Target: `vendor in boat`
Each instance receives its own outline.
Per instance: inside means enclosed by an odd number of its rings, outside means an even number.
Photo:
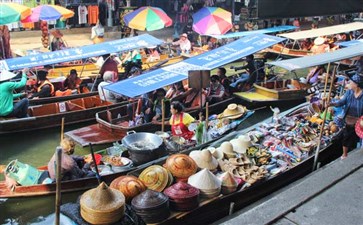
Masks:
[[[172,115],[169,121],[171,128],[172,134],[175,136],[179,136],[189,140],[193,137],[194,133],[195,132],[189,131],[188,126],[196,120],[189,114],[182,111],[184,111],[184,106],[179,102],[175,101],[171,103],[170,110]]]
[[[104,76],[105,72],[110,71],[113,73],[112,78],[112,79],[114,82],[118,81],[118,64],[115,59],[116,55],[112,54],[106,54],[102,56],[104,61],[99,72],[99,73],[104,80]]]
[[[42,98],[54,96],[55,91],[54,86],[47,78],[48,72],[44,70],[41,70],[37,72],[37,76],[36,93],[34,93],[28,98],[33,99]]]
[[[55,92],[55,96],[66,96],[74,94],[78,94],[82,92],[81,89],[80,84],[81,86],[82,81],[78,76],[77,71],[74,69],[72,69],[63,84],[63,92],[62,90],[58,90]]]
[[[225,95],[225,91],[224,86],[220,83],[220,79],[218,75],[212,75],[210,78],[210,87],[207,88],[205,92],[206,92],[207,100],[210,104],[213,104],[222,101]]]
[[[363,114],[363,76],[357,73],[350,77],[350,81],[346,84],[346,88],[348,89],[344,95],[340,100],[334,100],[329,104],[332,106],[344,106],[344,116],[343,116],[346,125],[343,129],[343,138],[342,142],[343,148],[343,153],[340,159],[345,159],[347,156],[349,150],[356,148],[359,138],[355,131],[355,125],[358,120]]]
[[[0,74],[0,116],[5,117],[14,117],[21,118],[29,116],[27,113],[29,102],[27,98],[24,98],[13,104],[14,99],[21,97],[25,97],[26,93],[13,94],[14,90],[22,88],[26,85],[27,77],[27,69],[23,69],[22,74],[22,79],[18,82],[8,81],[17,75],[3,70]]]
[[[86,164],[83,157],[73,155],[75,147],[75,143],[66,138],[61,141],[60,145],[62,149],[61,170],[62,181],[69,180],[78,179],[83,177],[94,176],[94,173],[90,169],[89,164]],[[54,181],[56,177],[55,164],[56,166],[56,152],[50,160],[48,164],[48,168],[49,176]]]

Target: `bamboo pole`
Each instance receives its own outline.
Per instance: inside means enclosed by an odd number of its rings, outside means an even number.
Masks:
[[[315,170],[317,165],[320,148],[322,136],[323,135],[324,129],[327,113],[328,107],[325,107],[323,114],[323,121],[322,123],[320,132],[318,140],[319,140],[318,145],[317,145],[315,154],[314,158],[314,162],[312,170],[313,171]],[[330,96],[332,91],[334,79],[335,79],[335,73],[336,69],[334,66],[334,68],[331,81],[331,87],[330,85],[327,101],[328,104],[330,101]],[[325,87],[324,89],[324,94],[325,92],[325,88],[326,88],[328,79],[326,79]]]
[[[206,102],[206,115],[205,122],[206,130],[208,130],[208,125],[209,119],[208,121],[209,113],[209,102]]]
[[[64,125],[65,119],[66,118],[62,117],[61,122],[61,131],[60,138],[62,142],[64,138]]]
[[[161,102],[162,106],[162,119],[161,123],[162,121],[161,126],[161,131],[164,132],[164,128],[165,126],[164,122],[165,118],[165,107],[164,100],[163,98]]]
[[[59,145],[56,149],[56,161],[57,165],[56,170],[56,192],[55,211],[55,224],[58,225],[60,224],[60,214],[61,196],[61,178],[62,180],[61,173],[62,154],[62,149]]]

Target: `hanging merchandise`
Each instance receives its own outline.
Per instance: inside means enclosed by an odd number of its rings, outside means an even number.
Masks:
[[[40,28],[42,32],[42,39],[41,37],[42,44],[44,48],[48,48],[49,46],[49,40],[48,29],[48,25],[46,21],[41,21],[40,24]]]

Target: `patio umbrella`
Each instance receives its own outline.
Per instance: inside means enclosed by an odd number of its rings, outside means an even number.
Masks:
[[[193,17],[193,30],[199,34],[204,35],[217,35],[224,34],[232,28],[232,23],[231,16],[232,16],[230,12],[218,7],[204,7],[191,16]]]
[[[0,3],[0,25],[8,24],[13,22],[17,22],[20,20],[25,18],[31,14],[31,10],[29,7],[15,3]]]
[[[55,5],[40,5],[32,9],[32,11],[31,15],[20,21],[24,23],[29,22],[37,22],[40,20],[48,21],[51,20],[56,20],[61,18],[65,19],[70,18],[74,16],[74,12],[63,7]]]
[[[142,7],[138,9],[129,13],[124,16],[124,21],[127,26],[134,29],[141,30],[145,30],[149,31],[158,30],[172,25],[172,21],[170,17],[161,9],[157,7]]]

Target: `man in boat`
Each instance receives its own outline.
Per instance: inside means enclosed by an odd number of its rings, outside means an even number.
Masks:
[[[184,54],[189,54],[191,50],[191,43],[188,39],[188,37],[186,33],[182,33],[184,34],[180,35],[180,39],[178,41],[172,42],[172,45],[174,45],[178,46],[177,50],[177,54],[179,55],[183,53]]]
[[[233,67],[233,66],[230,68],[236,70],[234,71],[246,69],[247,73],[242,74],[237,80],[230,85],[233,88],[238,90],[247,89],[261,77],[265,75],[264,72],[264,65],[263,63],[259,63],[254,59],[254,55],[253,54],[246,56],[246,60],[247,64],[245,66],[237,67]]]
[[[44,70],[41,70],[37,72],[37,76],[36,93],[33,94],[28,98],[33,99],[42,98],[54,96],[54,91],[55,93],[54,86],[47,78],[48,72]]]
[[[155,99],[153,105],[153,112],[154,116],[151,120],[156,121],[162,118],[162,104],[164,101],[164,115],[166,118],[170,116],[170,100],[166,98],[166,93],[165,89],[161,88],[160,88],[156,90],[154,95],[155,97]]]
[[[85,166],[85,162],[83,157],[71,155],[74,153],[75,143],[66,138],[61,141],[60,146],[62,147],[61,174],[63,181],[68,180],[78,179],[84,177],[90,176],[94,176],[94,173],[90,170],[89,170],[88,166],[89,165]],[[55,167],[56,163],[56,152],[50,160],[48,164],[48,168],[49,176],[54,181],[56,177]]]
[[[220,80],[220,82],[223,86],[225,90],[225,96],[227,96],[227,97],[231,95],[232,94],[232,90],[230,85],[231,83],[231,82],[226,75],[226,69],[223,67],[219,67],[217,70],[217,75],[219,76]]]
[[[15,117],[20,118],[28,116],[27,111],[29,104],[28,98],[24,98],[13,104],[14,99],[21,97],[25,97],[26,93],[13,94],[14,90],[25,87],[27,79],[27,69],[23,69],[22,74],[22,79],[18,82],[12,82],[8,80],[16,76],[17,75],[3,70],[0,74],[0,116],[11,117]]]
[[[218,75],[212,75],[210,79],[210,87],[206,89],[207,102],[208,102],[211,104],[213,104],[223,100],[223,99],[225,92],[224,86],[220,83],[220,79]]]

